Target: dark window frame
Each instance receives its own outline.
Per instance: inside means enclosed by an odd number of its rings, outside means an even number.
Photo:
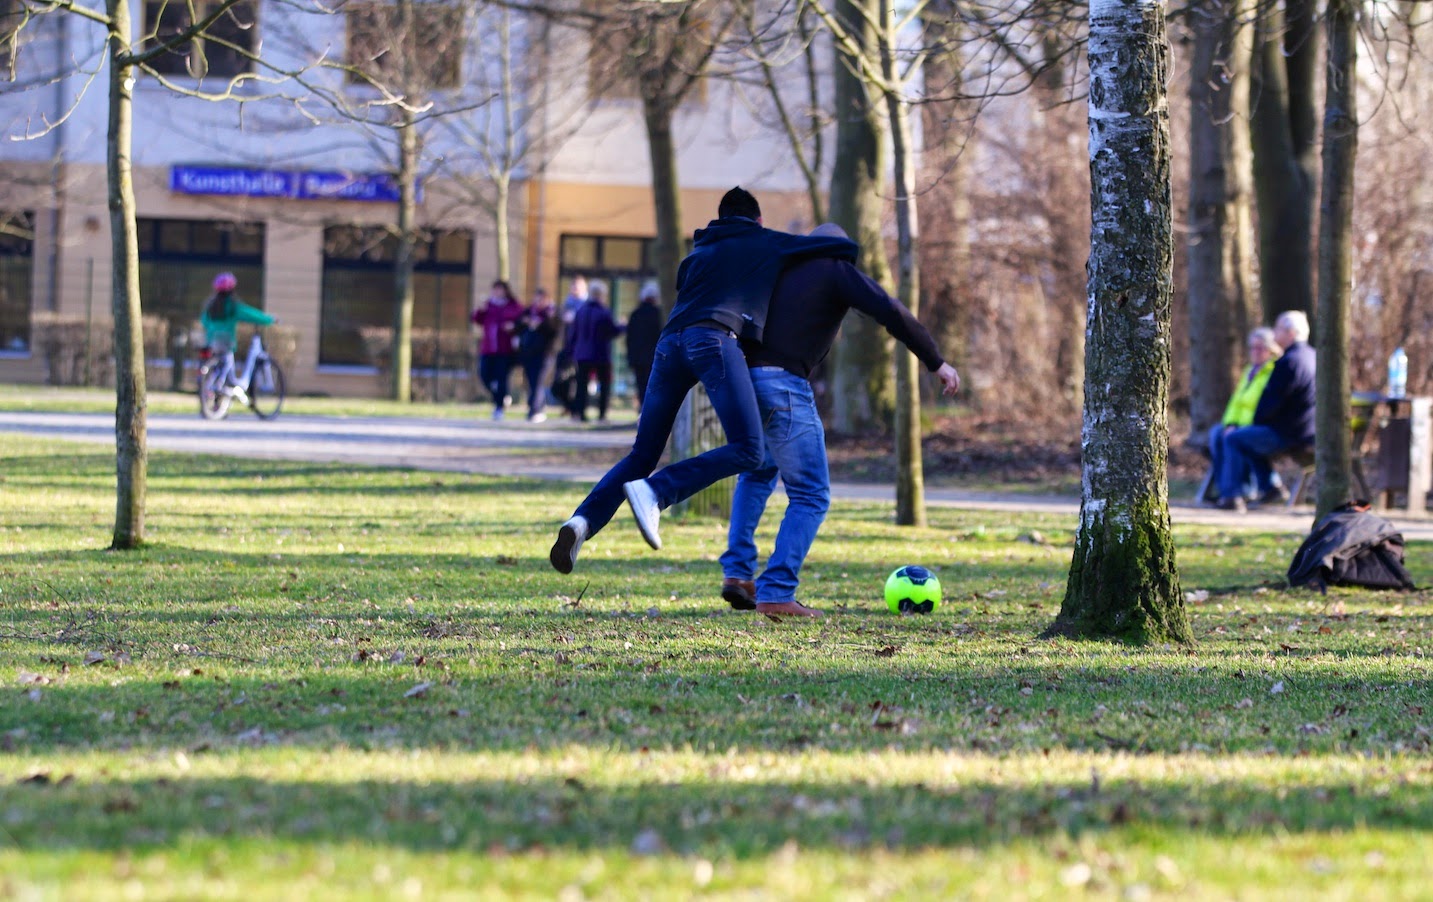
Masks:
[[[163,76],[202,79],[206,77],[228,78],[255,71],[255,62],[247,56],[205,36],[209,34],[240,46],[249,54],[255,53],[259,42],[260,0],[240,0],[199,36],[156,57],[146,65],[155,72]],[[186,4],[181,0],[145,0],[144,11],[146,30],[142,47],[147,51],[191,25]],[[213,0],[196,0],[196,12],[206,16]]]
[[[359,86],[373,83],[401,91],[407,89],[403,82],[409,78],[419,82],[414,89],[444,91],[459,89],[463,84],[463,67],[466,54],[466,5],[454,0],[431,0],[413,3],[410,8],[421,21],[415,21],[411,35],[397,35],[400,47],[387,46],[383,36],[392,36],[397,30],[397,4],[383,0],[363,0],[343,5],[345,21],[345,80],[350,85]],[[401,61],[396,66],[387,60],[424,59],[427,64],[416,71],[403,72]],[[354,58],[367,53],[368,59]],[[392,54],[395,49],[406,52]]]
[[[340,307],[344,299],[334,295],[339,283],[358,274],[391,290],[394,267],[392,252],[398,238],[386,227],[332,223],[324,227],[321,258],[321,286],[318,346],[318,366],[337,370],[372,371],[375,365],[353,350],[359,344],[353,335],[343,333],[341,324],[345,318]],[[422,239],[415,250],[415,320],[432,312],[443,334],[467,337],[469,306],[472,293],[475,231],[464,228],[450,229],[424,229]],[[464,236],[465,261],[441,260],[440,239],[455,234]],[[442,284],[446,279],[458,279],[463,300],[460,315],[444,309]],[[374,326],[387,327],[388,321],[369,317],[367,322],[350,320],[356,327]],[[426,284],[436,287],[437,294],[422,296],[421,287]],[[363,300],[362,306],[381,305],[381,300],[370,297]],[[445,311],[451,323],[451,330],[443,327]],[[415,372],[422,368],[423,361],[414,360]],[[335,336],[326,332],[331,328],[341,329]]]
[[[20,224],[0,233],[0,279],[4,280],[5,288],[0,291],[0,298],[10,297],[12,293],[8,288],[15,287],[13,295],[17,302],[0,306],[0,353],[24,355],[32,352],[33,337],[32,322],[35,213],[29,210],[0,213],[7,224],[14,223]],[[27,231],[30,237],[11,233],[12,231]]]

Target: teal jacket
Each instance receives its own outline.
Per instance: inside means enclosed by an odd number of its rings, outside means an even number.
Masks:
[[[1275,365],[1278,359],[1270,359],[1263,364],[1257,372],[1248,372],[1240,381],[1229,401],[1222,420],[1222,425],[1239,427],[1253,425],[1254,414]]]
[[[270,325],[276,321],[274,317],[258,309],[246,304],[235,295],[230,294],[223,298],[212,297],[205,302],[201,316],[201,324],[204,329],[207,343],[211,345],[223,345],[232,349],[236,342],[236,330],[238,322],[246,322],[261,325]]]

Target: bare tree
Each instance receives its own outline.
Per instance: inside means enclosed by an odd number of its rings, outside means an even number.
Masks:
[[[1190,401],[1190,443],[1202,447],[1208,430],[1219,422],[1236,380],[1244,337],[1263,318],[1251,288],[1252,240],[1249,131],[1247,118],[1250,50],[1249,3],[1244,0],[1218,0],[1186,6],[1186,20],[1194,42],[1189,75],[1189,195],[1187,253],[1188,317],[1197,327],[1189,330]]]
[[[1315,160],[1317,129],[1316,80],[1318,57],[1317,0],[1256,0],[1250,113],[1255,194],[1257,202],[1261,300],[1265,318],[1271,321],[1280,311],[1297,309],[1312,313],[1314,303],[1312,241],[1316,189]]]
[[[1351,499],[1351,467],[1348,339],[1352,267],[1352,214],[1358,134],[1356,78],[1359,0],[1329,0],[1326,15],[1328,42],[1323,143],[1323,165],[1318,252],[1319,269],[1317,318],[1320,337],[1316,412],[1317,516],[1322,516]]]
[[[1093,0],[1089,13],[1089,110],[1092,225],[1089,270],[1081,516],[1067,588],[1060,613],[1045,635],[1117,638],[1128,642],[1193,641],[1179,587],[1167,500],[1167,392],[1170,376],[1170,319],[1173,245],[1169,138],[1166,87],[1168,60],[1164,13],[1158,0]]]

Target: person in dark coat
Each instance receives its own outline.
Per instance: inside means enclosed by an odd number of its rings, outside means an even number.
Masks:
[[[606,286],[599,282],[590,285],[588,300],[577,310],[572,327],[572,352],[576,367],[577,382],[573,407],[574,418],[585,423],[589,397],[589,382],[596,381],[599,390],[598,403],[599,421],[606,422],[610,398],[612,379],[611,353],[613,340],[624,328],[616,323],[606,303]]]
[[[844,318],[853,309],[871,317],[911,351],[941,381],[944,394],[953,396],[961,383],[956,369],[944,360],[932,337],[907,308],[851,263],[834,259],[813,259],[793,265],[781,276],[772,294],[763,342],[743,344],[765,433],[767,453],[763,465],[738,475],[729,524],[728,547],[720,559],[723,572],[722,597],[737,610],[755,610],[767,616],[817,617],[820,612],[801,603],[796,597],[802,565],[830,506],[830,486],[824,432],[809,379],[829,352]],[[765,568],[758,577],[755,532],[779,477],[787,497],[787,506]],[[845,236],[840,227],[827,223],[811,234]]]
[[[1247,473],[1253,472],[1262,503],[1287,502],[1289,495],[1272,466],[1271,459],[1278,454],[1315,444],[1315,351],[1308,343],[1310,331],[1307,315],[1300,311],[1286,311],[1277,318],[1274,327],[1276,342],[1285,349],[1272,371],[1256,406],[1252,425],[1232,430],[1224,438],[1225,453],[1219,480],[1219,508],[1243,512],[1247,505],[1241,490]]]
[[[652,367],[657,342],[663,327],[663,316],[660,306],[660,294],[656,281],[649,281],[642,287],[637,308],[628,317],[626,329],[626,348],[628,364],[633,373],[639,414],[645,397],[646,389]]]
[[[524,370],[528,387],[528,421],[536,423],[546,421],[545,409],[548,385],[552,377],[557,339],[562,329],[562,322],[555,306],[544,288],[536,288],[532,300],[524,312],[521,322],[522,330],[519,340],[519,358]]]
[[[631,451],[599,480],[570,518],[561,524],[548,558],[554,569],[564,574],[573,572],[583,542],[604,529],[626,498],[640,531],[651,548],[660,549],[659,512],[726,477],[760,465],[766,454],[755,393],[738,340],[739,333],[759,340],[773,288],[783,269],[796,261],[816,257],[836,257],[854,261],[858,248],[850,239],[793,235],[762,228],[760,206],[750,193],[738,187],[727,192],[719,203],[718,218],[694,235],[693,250],[680,264],[673,312],[659,339],[646,397]],[[657,470],[683,401],[695,385],[701,382],[722,425],[727,444]]]

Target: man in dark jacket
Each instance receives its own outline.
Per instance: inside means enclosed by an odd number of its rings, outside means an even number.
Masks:
[[[588,382],[596,380],[599,390],[599,421],[606,422],[612,382],[611,349],[613,338],[622,332],[622,327],[616,323],[606,302],[606,286],[599,281],[590,285],[588,300],[577,310],[572,327],[572,355],[577,367],[576,376],[577,381],[573,409],[574,418],[585,422],[589,399]]]
[[[638,307],[629,315],[626,326],[626,343],[627,361],[633,373],[639,413],[645,397],[645,391],[652,367],[657,342],[663,327],[663,318],[659,303],[659,290],[655,281],[648,281],[641,289]]]
[[[549,559],[558,572],[571,573],[583,542],[604,528],[626,496],[643,537],[652,548],[661,548],[658,526],[660,510],[686,498],[721,479],[760,465],[766,455],[756,400],[737,334],[760,338],[772,289],[786,264],[809,257],[837,257],[854,261],[858,247],[848,239],[791,235],[762,228],[759,204],[751,194],[738,187],[722,197],[717,219],[695,234],[693,251],[683,260],[678,273],[677,297],[671,318],[661,333],[632,450],[600,480],[570,518],[561,525]],[[727,444],[653,472],[665,448],[678,411],[689,390],[699,381],[705,388],[727,438]]]
[[[776,616],[820,617],[820,613],[796,600],[800,569],[829,507],[830,493],[824,433],[809,381],[812,371],[827,356],[847,311],[853,309],[872,317],[940,377],[945,395],[953,395],[961,384],[955,368],[944,361],[932,337],[904,306],[848,261],[815,258],[792,266],[782,276],[772,294],[763,342],[744,344],[765,433],[767,455],[762,467],[739,474],[735,491],[726,552],[720,557],[724,576],[721,595],[735,608]],[[779,475],[789,501],[765,569],[753,583],[757,560],[754,534]],[[825,224],[811,234],[845,236],[837,225]]]
[[[1289,494],[1271,465],[1271,459],[1279,453],[1314,445],[1316,354],[1308,342],[1310,332],[1307,315],[1300,311],[1288,311],[1279,315],[1275,323],[1275,340],[1286,349],[1273,368],[1256,408],[1252,425],[1236,429],[1225,436],[1225,454],[1219,477],[1219,508],[1242,512],[1247,509],[1247,503],[1241,492],[1249,473],[1253,473],[1260,495],[1258,500],[1267,503],[1287,501]]]

